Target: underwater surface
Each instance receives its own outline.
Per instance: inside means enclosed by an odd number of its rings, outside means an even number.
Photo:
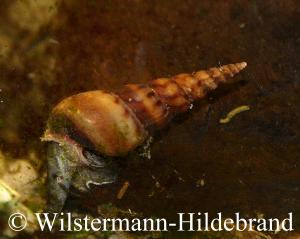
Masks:
[[[43,179],[39,188],[45,195],[46,155],[46,145],[40,141],[51,109],[62,99],[73,94],[89,90],[102,89],[113,91],[128,83],[143,83],[159,77],[166,77],[181,73],[189,73],[199,70],[231,63],[246,61],[249,65],[236,77],[239,82],[222,87],[194,105],[193,109],[176,118],[167,128],[154,136],[147,157],[128,156],[122,163],[118,181],[111,185],[95,187],[85,195],[71,194],[66,204],[67,210],[77,210],[94,214],[99,205],[111,205],[125,211],[129,209],[144,216],[164,217],[171,219],[177,218],[176,212],[208,212],[212,214],[219,212],[231,217],[236,211],[248,217],[260,215],[267,217],[285,218],[289,212],[294,212],[294,227],[300,228],[300,29],[300,2],[296,0],[276,1],[267,0],[263,1],[230,0],[226,1],[193,0],[181,1],[176,0],[152,1],[131,0],[125,1],[73,1],[35,0],[14,1],[2,0],[0,4],[0,135],[1,164],[11,165],[21,160],[31,164],[35,176],[27,181]],[[233,109],[245,104],[251,109],[235,116],[228,124],[220,124],[219,120]],[[131,183],[121,200],[115,197],[125,181]],[[1,165],[0,173],[9,185],[11,181],[6,168]],[[16,177],[12,187],[16,189],[21,188]],[[34,189],[23,190],[34,193]],[[24,179],[19,175],[21,185]]]

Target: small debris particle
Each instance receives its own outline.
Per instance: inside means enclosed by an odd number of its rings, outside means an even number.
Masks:
[[[56,39],[52,38],[50,38],[48,39],[49,43],[54,44],[59,44],[59,43]]]
[[[150,198],[154,196],[155,192],[153,189],[150,194],[147,196]]]
[[[60,184],[63,182],[63,177],[61,176],[57,176],[56,179],[57,183]]]
[[[250,110],[250,107],[246,105],[242,105],[244,106],[240,106],[234,109],[228,113],[226,117],[219,120],[219,123],[223,124],[228,123],[229,123],[234,116],[242,112]]]
[[[36,74],[33,72],[30,73],[26,76],[30,79],[32,79],[36,78]]]
[[[203,179],[199,179],[198,181],[197,179],[196,186],[199,187],[201,186],[202,188],[205,184],[205,180]]]
[[[119,191],[117,195],[117,199],[122,199],[126,192],[130,184],[128,181],[125,181],[123,185]]]
[[[205,184],[205,183],[204,179],[201,179],[200,184],[202,186],[206,185]]]
[[[245,23],[241,23],[239,26],[241,29],[244,28],[246,24]]]
[[[150,147],[153,140],[153,138],[151,137],[149,137],[142,147],[141,150],[141,152],[139,152],[139,156],[145,159],[146,159],[150,160],[151,158],[151,149]]]
[[[178,180],[184,182],[186,181],[180,176],[178,171],[175,169],[173,171],[176,175]]]
[[[186,181],[181,177],[179,175],[178,179],[179,181],[184,182]]]
[[[157,181],[156,180],[155,186],[156,188],[160,188],[160,183]]]

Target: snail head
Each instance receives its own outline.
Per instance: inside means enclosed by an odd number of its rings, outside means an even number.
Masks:
[[[56,116],[50,118],[47,129],[44,136],[47,141],[48,182],[48,211],[57,212],[61,211],[64,205],[70,191],[77,192],[87,192],[91,187],[91,185],[103,185],[115,182],[118,170],[116,160],[114,157],[106,156],[98,152],[94,147],[87,139],[80,135],[68,119]],[[53,129],[54,125],[59,128]]]

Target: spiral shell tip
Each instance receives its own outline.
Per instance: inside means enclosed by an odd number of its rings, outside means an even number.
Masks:
[[[247,66],[247,62],[242,62],[237,64],[241,71],[243,69]]]

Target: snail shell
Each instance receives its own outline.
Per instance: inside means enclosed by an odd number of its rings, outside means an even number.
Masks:
[[[54,108],[48,121],[47,128],[44,135],[43,140],[61,143],[71,142],[96,151],[104,155],[111,156],[123,156],[144,142],[150,133],[165,126],[172,117],[191,108],[193,101],[203,98],[209,91],[213,90],[221,83],[228,83],[232,77],[246,67],[246,62],[241,63],[231,64],[199,71],[192,74],[180,74],[170,78],[161,78],[151,81],[147,84],[129,84],[124,87],[115,93],[111,93],[100,90],[81,93],[67,98],[62,101]]]

